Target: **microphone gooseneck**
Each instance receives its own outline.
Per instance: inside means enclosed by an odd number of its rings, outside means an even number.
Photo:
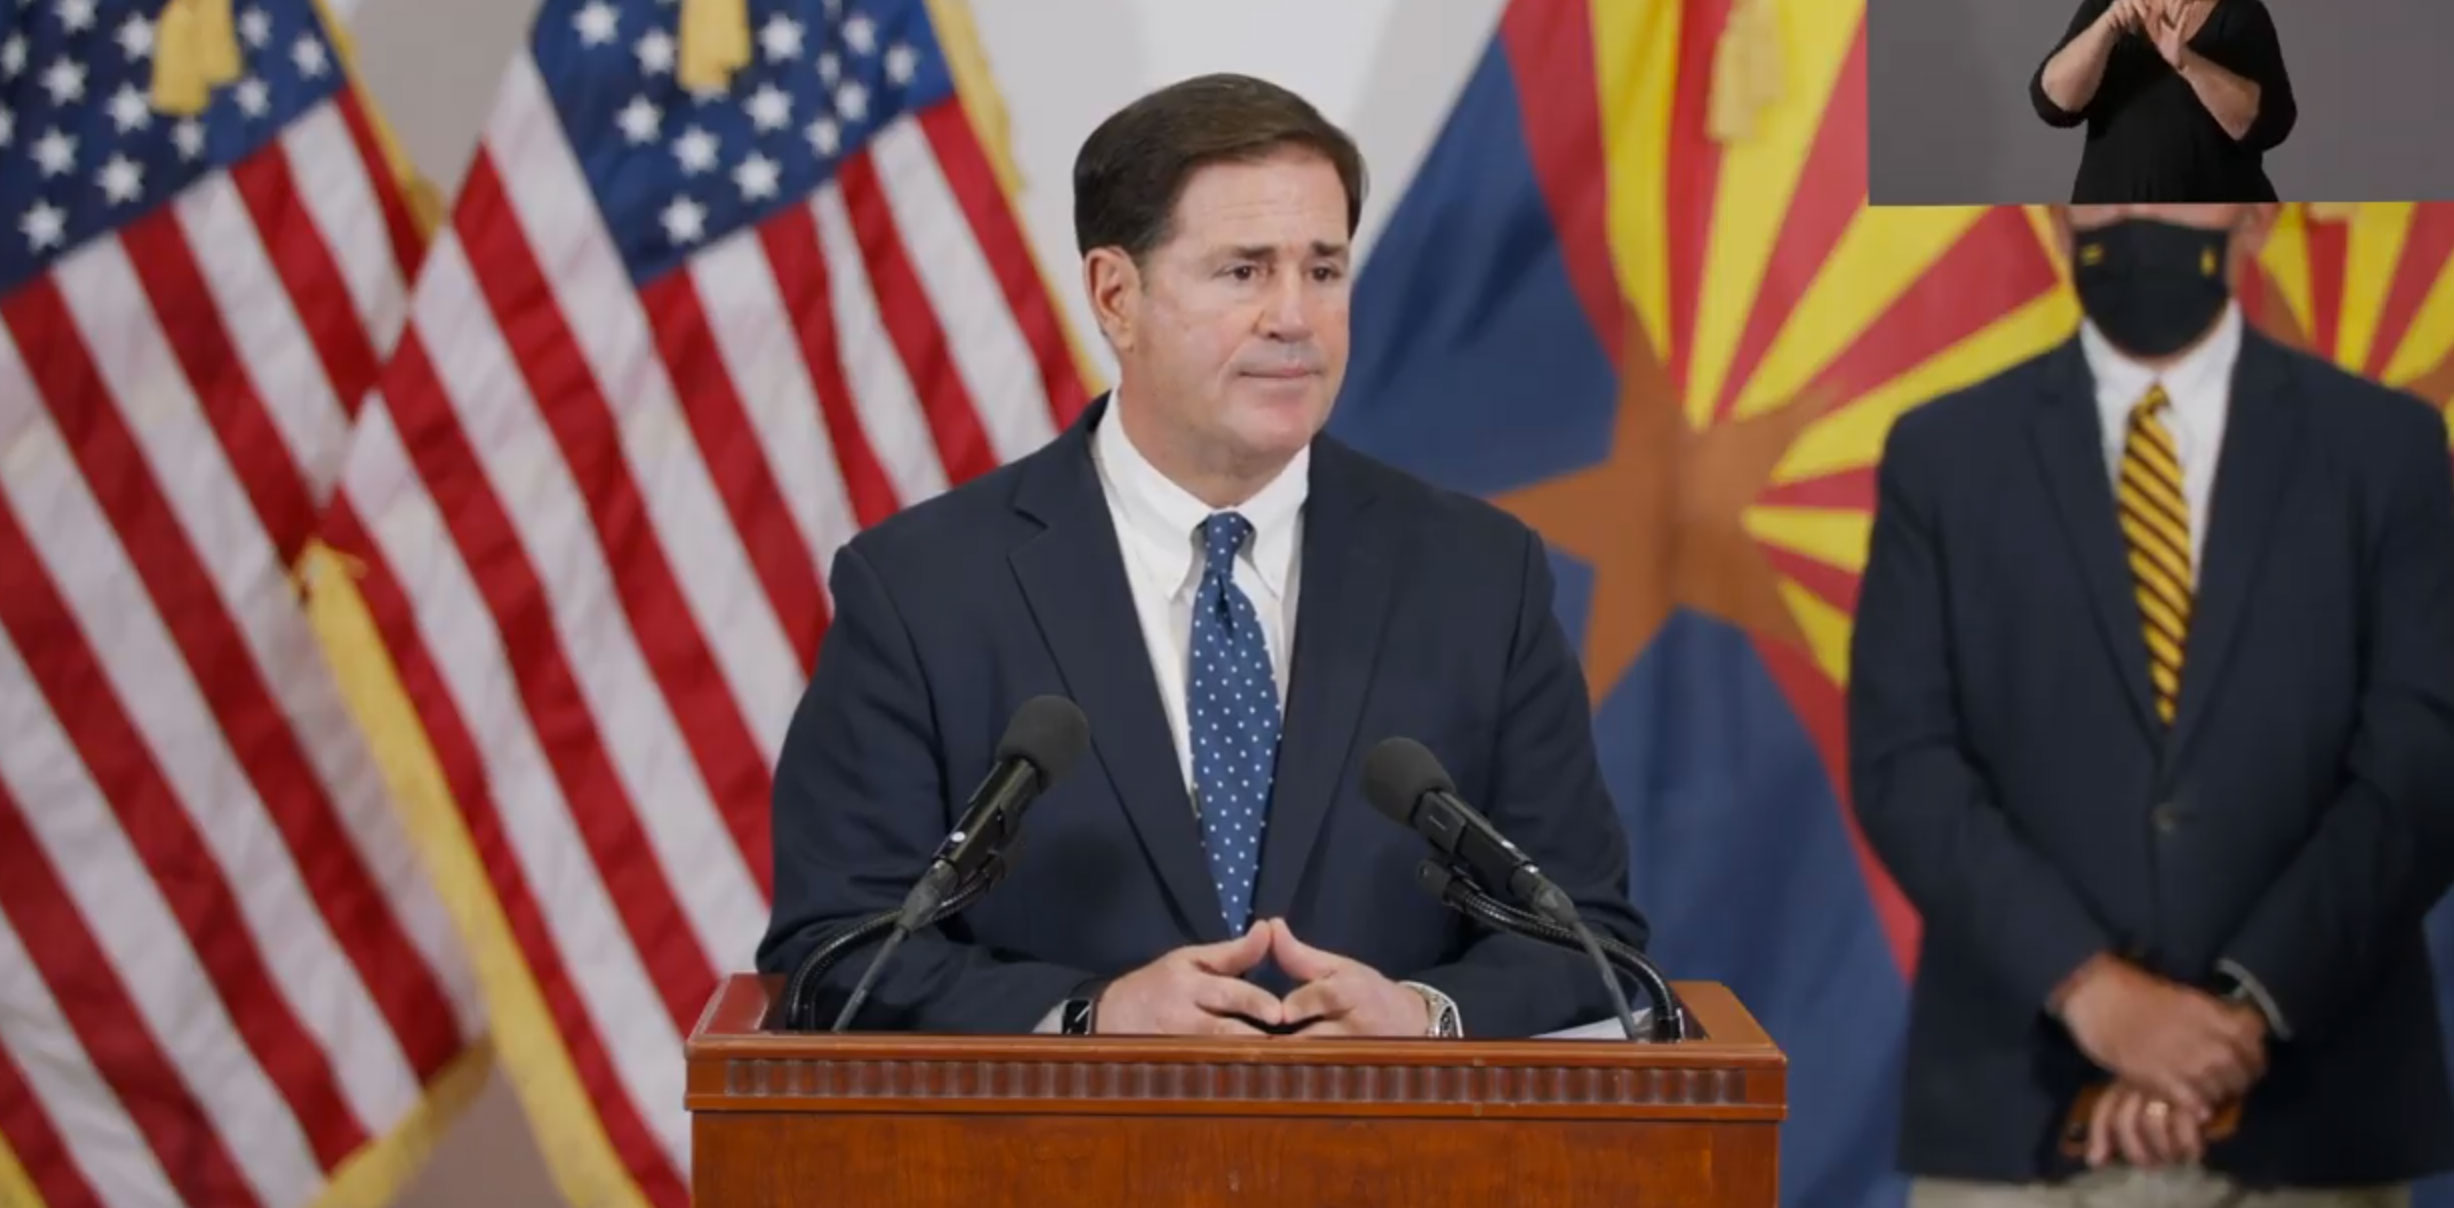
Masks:
[[[1580,919],[1575,923],[1573,931],[1598,973],[1626,1039],[1633,1041],[1641,1039],[1633,1012],[1595,933]]]
[[[951,915],[1003,876],[1003,855],[1018,833],[1021,819],[1028,806],[1069,771],[1088,743],[1088,723],[1078,706],[1062,696],[1043,695],[1027,700],[1016,710],[998,744],[992,768],[971,797],[954,830],[947,835],[898,910],[879,916],[889,929],[884,943],[871,958],[834,1022],[833,1031],[845,1031],[867,999],[885,965],[911,933]],[[817,977],[809,968],[823,952],[830,965],[848,949],[843,946],[851,935],[871,936],[873,920],[865,920],[813,952],[793,981],[802,999],[813,993]],[[798,997],[788,1002],[788,1009],[802,1007]],[[977,893],[964,894],[978,882]]]
[[[779,1022],[784,1031],[810,1031],[819,1028],[816,988],[827,973],[850,953],[894,929],[901,912],[894,910],[880,912],[829,930],[819,944],[807,953],[788,978],[780,996]],[[1008,866],[1002,856],[993,860],[942,903],[924,926],[960,914],[1002,880]]]
[[[1612,968],[1614,954],[1653,998],[1655,1038],[1683,1038],[1685,1019],[1667,984],[1640,952],[1597,936],[1581,918],[1572,899],[1541,872],[1537,864],[1460,796],[1435,755],[1415,740],[1394,736],[1373,746],[1363,763],[1364,794],[1378,812],[1422,835],[1438,854],[1424,862],[1422,882],[1451,907],[1494,928],[1582,952],[1593,961],[1628,1038],[1639,1039],[1639,1028]],[[1490,890],[1502,891],[1515,905],[1492,898]]]
[[[1692,1026],[1683,1003],[1661,973],[1641,951],[1610,936],[1586,930],[1595,942],[1591,950],[1574,931],[1494,898],[1462,870],[1446,865],[1436,858],[1427,858],[1419,868],[1418,883],[1428,892],[1459,913],[1494,929],[1568,950],[1599,951],[1605,960],[1605,976],[1624,1032],[1648,1031],[1652,1041],[1677,1041],[1691,1038]],[[1609,970],[1615,970],[1638,983],[1651,1006],[1650,1028],[1637,1024]]]

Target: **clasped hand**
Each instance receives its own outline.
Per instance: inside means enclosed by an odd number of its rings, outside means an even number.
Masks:
[[[2118,1079],[2116,1087],[2098,1100],[2090,1121],[2087,1162],[2098,1167],[2118,1155],[2133,1165],[2146,1167],[2197,1161],[2204,1151],[2205,1129],[2219,1106],[2244,1094],[2266,1071],[2266,1022],[2254,1007],[2229,1002],[2109,957],[2099,957],[2076,976],[2062,1006],[2062,1018],[2083,1052]]]
[[[1111,983],[1098,1000],[1095,1030],[1101,1033],[1242,1036],[1266,1036],[1265,1030],[1299,1023],[1298,1036],[1421,1036],[1429,1030],[1428,1006],[1421,996],[1362,963],[1303,943],[1281,918],[1257,921],[1240,939],[1180,948]],[[1283,999],[1241,979],[1243,974],[1270,958],[1300,986]]]

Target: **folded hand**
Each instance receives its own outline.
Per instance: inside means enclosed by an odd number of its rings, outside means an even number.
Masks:
[[[1110,984],[1100,996],[1095,1017],[1099,1033],[1190,1035],[1259,1036],[1264,1032],[1253,1023],[1274,1027],[1286,1019],[1282,1000],[1240,978],[1271,954],[1273,935],[1266,926],[1256,926],[1236,940],[1178,948]]]
[[[2265,1026],[2256,1011],[2166,979],[2109,956],[2099,956],[2074,977],[2060,1012],[2078,1045],[2098,1065],[2205,1124],[2216,1105],[2246,1092],[2265,1071]]]
[[[1312,947],[1298,939],[1283,919],[1273,919],[1254,929],[1271,931],[1271,953],[1281,970],[1301,984],[1284,1002],[1285,1018],[1290,1021],[1314,1020],[1297,1034],[1303,1036],[1421,1036],[1429,1032],[1429,1005],[1419,993],[1393,982],[1362,962]]]
[[[2091,1167],[2103,1166],[2117,1156],[2131,1165],[2143,1168],[2196,1163],[2203,1155],[2206,1141],[2200,1119],[2137,1085],[2125,1081],[2098,1099],[2090,1124],[2085,1158]]]

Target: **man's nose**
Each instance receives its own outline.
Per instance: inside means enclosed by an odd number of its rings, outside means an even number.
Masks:
[[[1311,328],[1306,308],[1305,281],[1301,273],[1279,277],[1265,300],[1261,318],[1261,329],[1264,334],[1281,339],[1298,340],[1308,338]]]

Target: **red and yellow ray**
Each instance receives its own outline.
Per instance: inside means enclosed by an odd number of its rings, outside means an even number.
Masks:
[[[2246,308],[2262,330],[2346,368],[2413,393],[2442,409],[2454,401],[2454,203],[2402,203],[2285,207],[2242,290]]]
[[[1607,207],[1603,247],[1562,198],[1579,190],[1545,178],[1571,264],[1612,264],[1619,295],[1588,310],[1622,365],[1621,417],[1602,463],[1501,499],[1596,574],[1584,657],[1597,699],[1617,683],[1674,607],[1709,613],[1746,629],[1805,724],[1836,787],[1845,785],[1844,681],[1852,611],[1869,527],[1872,465],[1889,422],[1906,406],[2034,353],[2069,331],[2073,310],[2034,229],[2017,210],[1879,210],[1866,207],[1864,0],[1630,0],[1589,6],[1519,2],[1506,34],[1544,33],[1547,63],[1568,61],[1561,10],[1583,8],[1596,88],[1581,103],[1597,108]],[[1558,96],[1554,74],[1527,75],[1522,46],[1515,53],[1530,126],[1584,127],[1577,99]],[[1912,914],[1860,840],[1860,863],[1904,968],[1916,945]],[[1779,37],[1753,45],[1723,35],[1756,4],[1776,4]],[[1715,95],[1722,72],[1770,82],[1751,111]]]

